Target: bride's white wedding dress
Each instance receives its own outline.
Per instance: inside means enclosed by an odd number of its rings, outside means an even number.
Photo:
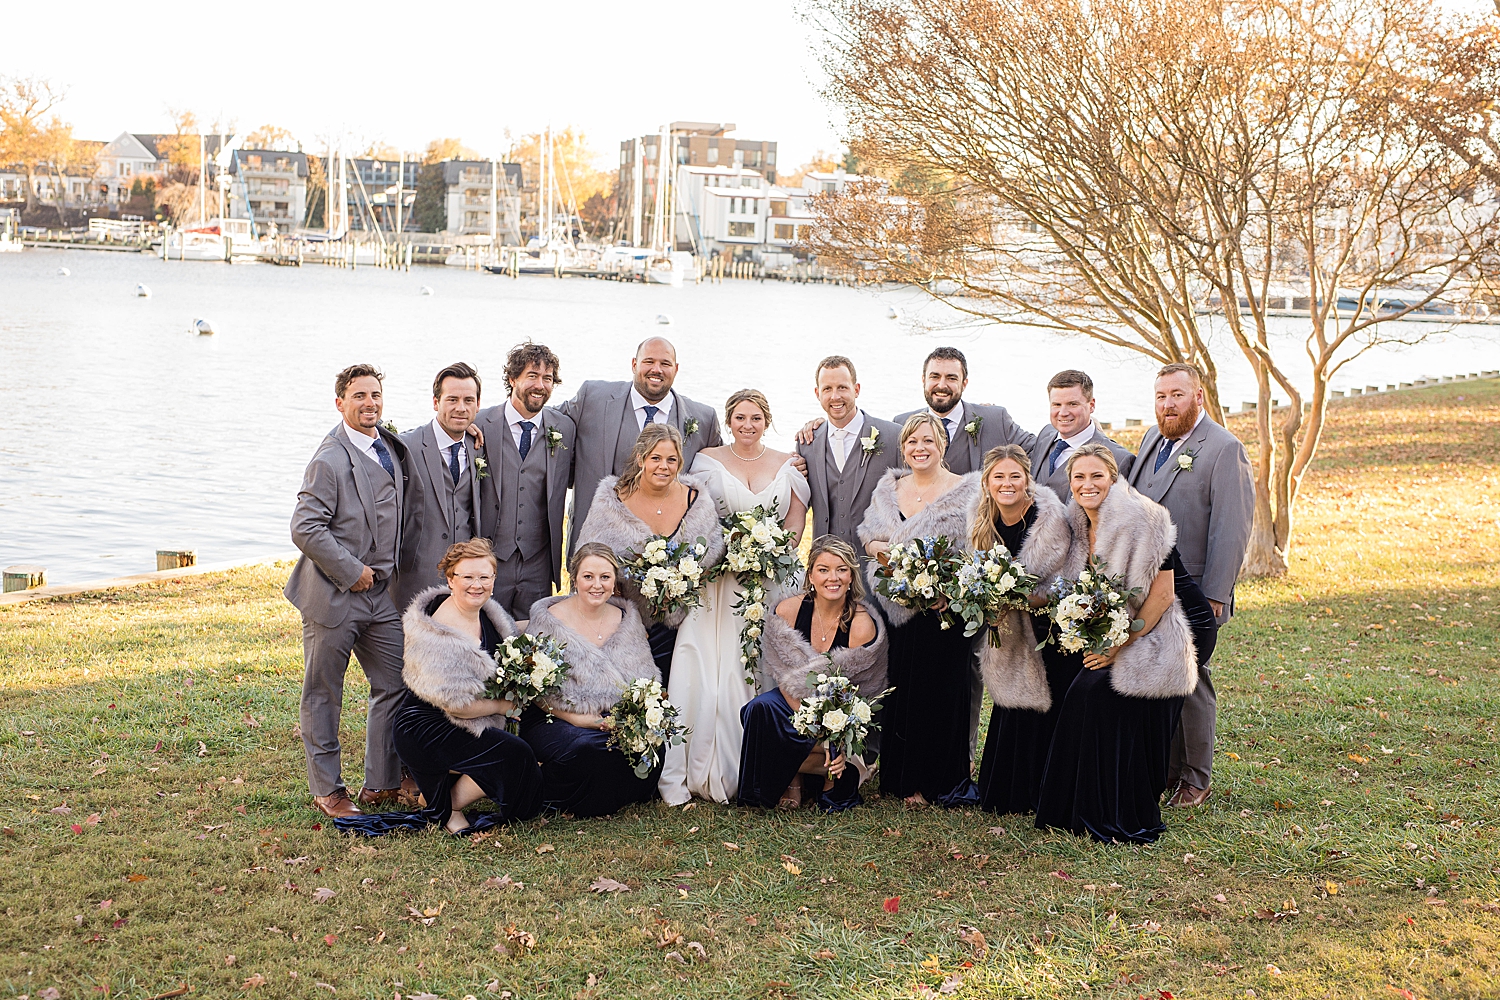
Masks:
[[[705,604],[690,610],[678,633],[670,671],[669,700],[681,710],[680,721],[693,730],[683,744],[668,749],[658,789],[668,805],[684,805],[693,795],[726,804],[736,797],[743,731],[739,710],[759,693],[755,685],[747,683],[740,659],[740,633],[744,620],[731,609],[743,593],[734,574],[727,571],[705,590]],[[753,492],[716,460],[700,452],[689,471],[706,479],[721,517],[775,503],[783,518],[795,497],[807,503],[811,494],[805,477],[788,461],[762,491]]]

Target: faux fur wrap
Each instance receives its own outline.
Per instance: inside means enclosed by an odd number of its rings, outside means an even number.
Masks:
[[[541,702],[542,707],[586,714],[600,714],[618,703],[626,687],[635,680],[646,678],[659,681],[660,675],[653,660],[645,628],[634,605],[626,599],[612,596],[610,603],[622,611],[623,617],[616,631],[599,647],[553,615],[550,608],[571,595],[557,595],[541,599],[532,605],[526,633],[547,634],[566,644],[565,656],[570,666],[557,697]]]
[[[773,612],[767,618],[762,640],[762,665],[765,677],[787,694],[799,700],[809,696],[808,674],[828,670],[826,655],[817,653],[801,633]],[[887,630],[879,614],[866,602],[865,609],[875,623],[877,633],[874,640],[862,647],[830,650],[835,668],[852,680],[864,697],[874,696],[885,689],[887,676]]]
[[[654,532],[624,504],[614,491],[619,476],[607,476],[599,483],[585,522],[579,532],[577,544],[598,541],[609,545],[623,562],[633,552],[638,553]],[[683,472],[678,480],[698,491],[697,499],[689,508],[674,540],[691,543],[700,537],[704,539],[706,551],[699,561],[705,569],[714,567],[725,557],[726,548],[715,502],[705,479]],[[648,608],[635,583],[621,580],[621,592],[635,603],[643,621],[651,621]],[[665,625],[676,629],[686,617],[686,612],[680,611],[666,617]]]
[[[1010,609],[999,637],[1001,645],[995,648],[987,641],[980,644],[982,673],[986,687],[996,706],[1045,712],[1051,709],[1051,695],[1041,654],[1037,649],[1029,614],[1018,609]],[[1072,528],[1062,503],[1051,489],[1033,483],[1027,488],[1037,514],[1017,556],[1027,572],[1039,577],[1038,590],[1052,587],[1066,564],[1073,542]],[[976,515],[979,504],[977,496],[970,519]]]
[[[1137,613],[1155,576],[1175,545],[1177,530],[1167,510],[1120,480],[1113,485],[1099,508],[1094,554],[1103,559],[1110,576],[1123,576],[1127,587],[1140,588],[1140,593],[1128,600],[1131,611]],[[1190,695],[1198,683],[1195,644],[1179,600],[1174,596],[1172,603],[1152,630],[1136,639],[1119,652],[1110,670],[1112,688],[1121,695],[1145,698],[1166,698]],[[1063,575],[1075,580],[1086,564],[1088,553],[1088,518],[1076,502],[1070,502],[1067,511],[1075,537]]]
[[[951,490],[939,497],[913,518],[903,522],[897,500],[896,487],[899,479],[911,473],[907,468],[887,470],[873,492],[868,509],[858,531],[862,546],[877,540],[893,544],[923,537],[945,535],[957,551],[970,550],[968,529],[969,513],[977,499],[979,473],[967,473]],[[912,619],[912,612],[881,597],[875,591],[877,560],[867,561],[865,569],[869,591],[879,603],[892,627],[899,627]]]
[[[425,609],[437,596],[451,594],[448,587],[431,587],[417,594],[403,616],[404,646],[403,681],[408,689],[425,701],[449,713],[482,696],[487,678],[493,675],[495,663],[473,638],[449,626],[436,622]],[[518,635],[515,622],[496,601],[490,600],[482,609],[503,639]],[[499,715],[465,719],[447,715],[453,724],[477,736],[489,727],[504,728],[505,718]]]

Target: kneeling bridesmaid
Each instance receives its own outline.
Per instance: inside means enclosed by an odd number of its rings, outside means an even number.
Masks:
[[[865,602],[854,548],[837,536],[825,535],[815,540],[810,548],[807,593],[782,600],[766,623],[761,645],[764,674],[778,685],[750,701],[740,710],[744,731],[737,798],[744,805],[797,809],[803,802],[805,777],[814,781],[813,794],[824,811],[842,811],[862,803],[858,787],[869,771],[864,760],[848,761],[841,756],[833,756],[793,728],[792,717],[810,691],[809,674],[837,671],[852,680],[866,699],[878,695],[887,685],[887,637],[882,621]]]
[[[605,816],[627,805],[650,800],[655,794],[659,767],[644,778],[637,777],[623,751],[608,744],[609,710],[619,702],[626,687],[638,679],[660,680],[644,625],[633,603],[616,595],[619,563],[612,549],[601,541],[578,544],[568,565],[574,593],[545,598],[532,605],[527,631],[531,634],[546,634],[566,644],[566,660],[570,665],[557,696],[528,709],[522,716],[521,735],[533,748],[541,765],[545,805],[575,816]]]
[[[494,672],[493,652],[504,639],[517,633],[515,622],[491,597],[497,565],[489,540],[481,537],[451,546],[439,565],[448,586],[427,589],[416,596],[402,619],[405,639],[403,679],[408,691],[394,719],[394,741],[398,755],[416,780],[426,802],[426,821],[443,823],[454,834],[471,826],[462,809],[484,797],[492,800],[501,820],[528,819],[540,812],[542,783],[533,752],[522,739],[505,731],[506,717],[515,709],[510,702],[484,698],[485,682]],[[401,814],[370,814],[368,820],[398,824]]]

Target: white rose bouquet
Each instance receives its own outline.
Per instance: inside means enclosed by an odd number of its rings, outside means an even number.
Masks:
[[[642,548],[641,554],[630,552],[621,569],[622,576],[636,584],[647,604],[651,618],[663,618],[671,613],[701,605],[703,588],[717,575],[715,571],[707,570],[697,561],[706,553],[706,542],[701,536],[694,542],[674,542],[662,536],[652,536]]]
[[[943,610],[942,629],[950,628],[956,619],[948,609],[947,591],[951,588],[964,561],[946,536],[930,536],[895,544],[882,554],[881,564],[875,571],[877,592],[893,603],[919,613],[931,610]]]
[[[1122,578],[1108,575],[1106,561],[1094,555],[1076,581],[1058,581],[1049,610],[1058,630],[1037,646],[1055,640],[1064,651],[1103,654],[1111,648],[1125,642],[1131,633],[1144,627],[1144,621],[1134,618],[1127,599],[1140,593],[1139,588],[1126,588]]]
[[[635,775],[645,779],[659,762],[664,748],[679,744],[692,731],[678,723],[679,709],[666,699],[659,681],[639,679],[627,686],[620,701],[610,711],[609,745],[619,748],[632,764]]]
[[[965,622],[964,636],[971,636],[1013,607],[1028,610],[1027,598],[1038,582],[1038,578],[1027,573],[1023,564],[1016,560],[1005,545],[998,544],[986,552],[976,552],[960,566],[953,579],[944,589],[949,601],[949,609]],[[988,630],[989,645],[996,647],[1000,646],[1000,631],[992,624]]]
[[[492,676],[487,679],[484,697],[511,701],[518,711],[558,691],[570,666],[565,657],[566,644],[546,634],[522,634],[504,640],[494,653],[496,667]]]
[[[761,637],[768,612],[767,593],[771,584],[792,582],[801,568],[794,535],[782,527],[777,504],[774,500],[769,507],[757,506],[751,510],[734,514],[723,520],[727,549],[724,566],[736,575],[743,592],[732,608],[744,622],[740,632],[741,662],[747,684],[753,684],[761,652]]]
[[[851,757],[862,752],[872,727],[872,718],[881,700],[895,688],[890,688],[869,699],[861,697],[856,686],[848,677],[836,672],[809,675],[809,685],[813,690],[793,715],[792,725],[798,733],[828,747],[831,756]],[[833,661],[829,655],[830,669]]]

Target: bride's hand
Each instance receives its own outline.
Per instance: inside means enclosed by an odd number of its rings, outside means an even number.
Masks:
[[[828,776],[834,779],[838,779],[844,771],[848,762],[846,757],[841,753],[834,757],[831,748],[824,746],[826,768]]]

